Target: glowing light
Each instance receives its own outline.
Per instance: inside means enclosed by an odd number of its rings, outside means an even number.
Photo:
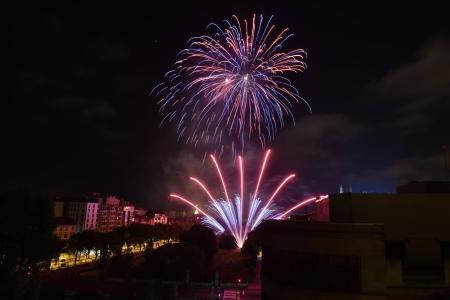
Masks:
[[[231,21],[225,20],[223,26],[212,23],[207,26],[208,33],[189,39],[186,48],[179,52],[173,69],[165,74],[165,80],[151,91],[157,97],[160,110],[163,114],[162,122],[176,122],[178,138],[194,145],[212,145],[216,149],[223,149],[225,144],[231,143],[233,154],[237,151],[242,152],[246,141],[255,138],[264,146],[273,139],[277,131],[285,126],[285,118],[289,117],[294,122],[292,111],[293,103],[303,101],[311,112],[311,108],[286,76],[289,73],[303,72],[306,68],[306,53],[303,49],[285,50],[284,44],[292,35],[285,29],[275,33],[275,27],[272,23],[272,15],[267,21],[261,16],[253,15],[251,20],[240,20],[234,15]]]
[[[276,219],[282,219],[291,212],[295,210],[312,202],[319,202],[326,198],[328,198],[328,195],[323,195],[325,196],[322,196],[310,198],[299,203],[290,208],[277,217]]]
[[[222,232],[226,230],[213,218],[208,214],[201,209],[196,205],[190,201],[178,195],[174,194],[170,194],[169,196],[175,198],[184,202],[196,209],[196,211],[197,211],[204,215],[207,220],[212,223],[219,232]]]
[[[244,175],[243,164],[243,160],[241,156],[238,157],[239,162],[240,178],[240,193],[241,197],[240,206],[238,211],[239,223],[240,235],[242,236],[243,215],[243,211],[244,193]]]
[[[212,155],[210,156],[213,162],[216,167],[217,171],[221,181],[224,191],[227,201],[230,201],[229,198],[225,182],[221,172],[220,167],[217,161],[214,156],[214,155],[210,154]]]
[[[259,223],[263,217],[263,213],[269,206],[272,202],[275,197],[285,184],[291,179],[295,177],[295,174],[291,174],[282,181],[282,182],[277,188],[269,199],[265,206],[264,207],[261,211],[256,220],[255,224],[259,224]],[[253,230],[255,226],[256,225],[252,225],[254,226],[250,229]]]
[[[290,208],[281,214],[277,214],[273,204],[281,191],[286,184],[295,177],[295,174],[291,174],[282,181],[264,204],[258,194],[258,192],[268,159],[271,152],[269,149],[265,154],[260,170],[254,193],[246,197],[244,189],[245,185],[244,168],[244,158],[238,155],[238,164],[240,193],[234,195],[234,199],[230,199],[226,184],[219,164],[213,154],[210,157],[217,171],[223,190],[224,198],[218,198],[214,197],[204,183],[194,177],[190,177],[205,193],[209,200],[207,207],[208,213],[200,208],[191,201],[176,194],[171,194],[170,197],[180,200],[193,207],[204,216],[203,223],[209,226],[218,232],[229,231],[235,239],[237,245],[241,248],[247,238],[249,232],[253,230],[265,219],[282,219],[292,211],[309,203],[315,200],[320,201],[325,196],[315,197],[301,202]]]

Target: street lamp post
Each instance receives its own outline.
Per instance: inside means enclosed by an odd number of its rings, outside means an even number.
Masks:
[[[238,300],[239,299],[238,294],[239,286],[241,282],[241,281],[240,277],[237,281],[236,288],[236,300]]]

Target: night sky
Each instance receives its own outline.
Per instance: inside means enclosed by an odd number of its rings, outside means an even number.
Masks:
[[[442,180],[446,177],[443,145],[450,145],[450,8],[432,1],[419,4],[381,2],[349,4],[310,1],[296,4],[254,1],[194,3],[175,4],[171,1],[147,1],[147,6],[106,4],[95,8],[92,4],[61,7],[19,7],[8,16],[7,63],[12,68],[2,101],[1,154],[2,190],[23,185],[37,192],[51,195],[79,195],[96,191],[114,194],[146,207],[168,207],[168,190],[195,194],[185,182],[190,175],[208,176],[207,182],[215,182],[215,177],[208,177],[209,162],[202,163],[203,151],[177,142],[174,129],[169,126],[158,127],[160,121],[155,98],[148,94],[171,67],[177,54],[191,36],[203,34],[208,23],[230,18],[232,14],[249,19],[253,14],[274,15],[274,23],[280,28],[288,27],[296,35],[284,45],[289,49],[304,48],[308,53],[306,73],[289,76],[313,109],[312,115],[300,104],[295,107],[296,127],[291,124],[281,131],[270,146],[273,150],[267,182],[275,181],[283,174],[295,171],[299,177],[291,189],[300,193],[337,192],[341,183],[346,190],[351,184],[354,192],[393,192],[397,184],[415,180]],[[253,177],[257,160],[264,154],[260,148],[250,146],[247,151],[249,176]],[[224,157],[225,171],[233,176],[232,161]]]

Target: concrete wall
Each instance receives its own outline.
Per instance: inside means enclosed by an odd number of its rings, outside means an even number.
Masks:
[[[272,258],[269,249],[280,249],[293,251],[299,253],[311,253],[329,255],[356,256],[360,258],[360,294],[354,294],[350,297],[348,293],[328,293],[321,291],[307,290],[293,285],[281,288],[280,283],[274,283],[263,278],[263,292],[267,293],[266,299],[383,299],[386,291],[386,272],[384,260],[384,237],[382,233],[382,227],[378,225],[364,224],[309,223],[293,221],[267,221],[262,225],[263,235],[263,274],[264,272],[264,262],[268,263]],[[289,256],[283,259],[289,260]]]
[[[298,288],[290,286],[283,285],[270,283],[264,287],[262,299],[265,300],[299,300],[297,299],[306,300],[389,300],[388,296],[379,294],[357,294],[339,293],[335,293],[319,291],[315,291]]]
[[[436,239],[442,241],[450,241],[450,219],[449,215],[450,209],[450,194],[365,194],[345,193],[341,194],[330,195],[330,222],[372,223],[376,223],[383,224],[387,240],[402,240],[422,238],[431,239]]]

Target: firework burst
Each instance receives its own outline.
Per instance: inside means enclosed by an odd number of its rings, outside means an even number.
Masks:
[[[221,153],[224,149],[224,144],[230,144],[234,155],[237,151],[242,152],[246,141],[256,137],[263,147],[272,140],[279,129],[285,126],[285,116],[290,117],[294,121],[292,110],[293,102],[303,101],[311,112],[310,107],[285,75],[289,73],[303,72],[306,68],[305,62],[306,52],[302,49],[287,51],[283,49],[283,43],[293,35],[285,29],[276,34],[275,26],[271,24],[272,16],[266,23],[261,15],[258,19],[255,14],[250,21],[245,20],[241,21],[234,15],[231,21],[224,20],[224,27],[214,24],[208,24],[209,34],[191,38],[188,42],[186,48],[179,53],[173,69],[165,74],[165,81],[154,88],[152,93],[159,98],[158,104],[163,116],[162,122],[169,121],[175,122],[178,138],[195,145],[212,145]]]
[[[242,157],[238,156],[239,181],[240,189],[239,193],[230,198],[229,192],[219,164],[213,154],[210,157],[217,171],[223,190],[223,195],[220,199],[214,197],[204,183],[194,177],[190,177],[190,180],[197,184],[205,193],[209,200],[208,204],[205,210],[199,207],[191,201],[177,194],[170,194],[170,197],[180,200],[191,206],[203,215],[203,223],[211,227],[217,232],[221,233],[227,231],[234,237],[239,248],[242,247],[249,233],[259,225],[263,219],[283,219],[293,211],[301,207],[311,203],[321,201],[329,196],[322,196],[314,197],[301,201],[283,212],[278,212],[274,204],[280,192],[285,185],[295,177],[295,174],[291,174],[285,177],[272,193],[266,202],[260,197],[258,192],[271,151],[268,150],[265,155],[261,166],[257,182],[253,193],[245,193],[244,162]]]

